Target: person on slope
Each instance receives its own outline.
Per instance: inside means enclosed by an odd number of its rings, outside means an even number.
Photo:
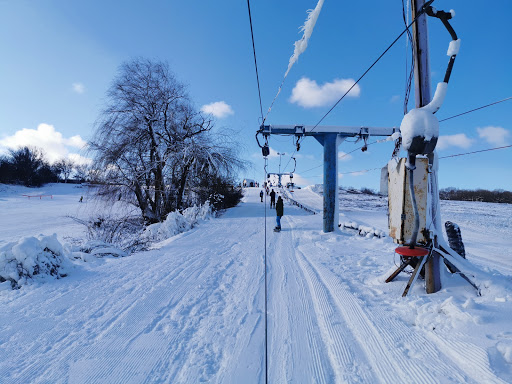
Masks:
[[[263,198],[264,194],[263,195],[263,190],[260,191],[260,196],[261,202],[263,202]]]
[[[281,217],[283,216],[284,208],[283,200],[282,200],[281,196],[279,196],[276,205],[275,203],[276,213],[276,227],[275,229],[279,231],[281,230]]]
[[[272,188],[272,191],[270,193],[270,199],[271,197],[270,204],[270,208],[274,207],[275,209],[276,201],[275,203],[275,198],[276,194]]]

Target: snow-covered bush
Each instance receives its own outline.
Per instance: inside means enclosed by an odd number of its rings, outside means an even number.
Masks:
[[[144,228],[142,219],[137,216],[116,216],[104,214],[87,220],[82,220],[75,217],[70,217],[75,221],[87,227],[87,238],[88,242],[82,246],[82,248],[77,251],[91,254],[92,250],[87,250],[88,247],[97,248],[111,248],[113,252],[106,252],[102,255],[124,256],[131,252],[145,249],[145,243],[140,239]]]
[[[123,257],[128,256],[128,253],[117,247],[109,243],[97,240],[90,240],[81,246],[77,247],[73,247],[71,257],[75,259],[79,259],[86,262],[94,258],[101,258],[109,256],[116,257]]]
[[[49,277],[58,278],[67,276],[66,270],[69,265],[69,260],[68,255],[61,243],[57,239],[56,233],[51,236],[25,237],[16,242],[9,243],[0,248],[0,282],[10,281],[12,289],[16,289],[30,281],[36,279],[41,281]]]
[[[190,207],[186,209],[181,213],[177,211],[169,213],[165,221],[150,225],[146,228],[142,235],[142,239],[147,241],[156,242],[161,241],[176,235],[187,231],[193,228],[201,220],[208,220],[214,216],[210,205],[208,202],[199,207],[197,206]]]

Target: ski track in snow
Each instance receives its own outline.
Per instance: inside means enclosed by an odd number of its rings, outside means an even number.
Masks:
[[[202,224],[161,248],[119,259],[105,259],[98,263],[78,265],[66,278],[39,285],[27,286],[18,291],[0,291],[0,304],[4,310],[0,320],[0,383],[264,383],[264,213],[258,189],[247,189],[242,203],[219,218]],[[267,210],[267,246],[269,383],[330,383],[506,383],[506,368],[499,374],[489,361],[489,351],[497,342],[475,344],[472,336],[446,325],[433,332],[436,324],[421,316],[423,308],[434,308],[426,315],[437,314],[457,324],[472,324],[478,316],[460,311],[458,301],[448,307],[463,314],[451,318],[443,305],[449,300],[427,304],[421,284],[417,283],[407,299],[399,297],[409,276],[401,276],[388,285],[381,283],[392,267],[381,259],[391,260],[394,246],[390,239],[366,239],[346,230],[327,234],[321,231],[322,215],[312,215],[286,204],[282,231],[274,234],[275,210]],[[318,206],[319,195],[310,190],[294,196],[308,206]],[[368,219],[367,226],[380,222],[358,210],[354,202],[353,210],[345,210],[346,214]],[[503,340],[510,336],[501,329],[486,337],[490,340]],[[467,298],[470,303],[475,292],[469,292]]]

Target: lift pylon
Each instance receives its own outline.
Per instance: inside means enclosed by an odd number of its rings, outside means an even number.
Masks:
[[[315,138],[324,148],[324,167],[323,184],[324,188],[323,197],[323,232],[333,232],[337,226],[339,219],[337,214],[338,210],[338,179],[337,164],[338,146],[348,137],[357,137],[367,140],[369,136],[390,136],[399,131],[397,127],[390,128],[358,126],[360,127],[348,126],[317,126],[295,125],[262,125],[256,135],[261,134],[267,142],[270,135],[294,135],[297,139],[297,143],[302,137],[311,136]],[[260,146],[264,157],[269,155],[269,149],[267,144]]]

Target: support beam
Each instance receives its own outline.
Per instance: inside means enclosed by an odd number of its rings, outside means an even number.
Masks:
[[[338,161],[337,160],[338,136],[336,133],[326,133],[323,138],[324,161],[323,190],[323,232],[333,232],[338,223],[339,218],[335,217],[338,210],[337,165]]]
[[[313,136],[322,135],[328,133],[334,133],[346,137],[351,137],[360,136],[361,134],[365,134],[369,136],[390,136],[394,133],[399,131],[399,127],[377,127],[355,126],[318,126],[296,125],[263,125],[258,132],[265,136],[273,134],[291,135],[295,135],[299,137],[306,136]]]
[[[370,127],[360,126],[356,127],[336,126],[316,126],[294,125],[262,125],[256,135],[260,134],[266,138],[273,134],[282,135],[293,135],[299,138],[306,136],[313,136],[324,148],[324,174],[323,181],[324,185],[323,208],[323,228],[324,232],[333,232],[337,226],[339,221],[338,208],[337,151],[339,144],[347,137],[357,137],[366,139],[370,136],[390,136],[399,131],[398,127]]]

